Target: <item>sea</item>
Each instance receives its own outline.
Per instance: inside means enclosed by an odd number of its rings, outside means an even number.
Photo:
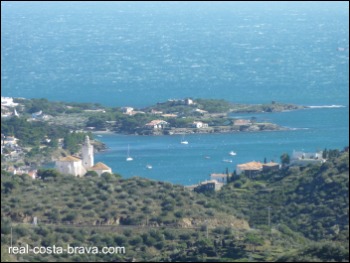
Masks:
[[[181,136],[130,136],[114,134],[99,134],[96,138],[108,145],[108,150],[95,155],[95,162],[101,161],[126,178],[137,176],[189,186],[208,179],[210,173],[232,172],[239,163],[268,160],[278,161],[282,153],[291,153],[295,150],[312,152],[325,149],[341,149],[349,144],[349,3],[344,1],[336,2],[180,2],[111,2],[105,1],[79,2],[23,2],[1,1],[1,96],[32,98],[45,98],[56,101],[77,102],[92,102],[114,107],[127,106],[140,108],[171,99],[179,99],[188,97],[223,99],[236,103],[268,103],[273,101],[311,106],[311,109],[276,113],[235,114],[231,117],[244,118],[256,117],[259,121],[270,121],[292,129],[287,131],[186,135],[187,145],[180,144]],[[126,162],[128,144],[133,161]],[[229,151],[235,151],[237,156],[228,156]],[[222,162],[229,158],[232,162]]]

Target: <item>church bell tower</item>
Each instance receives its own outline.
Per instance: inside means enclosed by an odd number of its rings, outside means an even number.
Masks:
[[[85,139],[85,141],[82,148],[82,159],[83,167],[87,170],[93,166],[94,164],[94,156],[93,145],[91,145],[90,141],[89,136],[86,136]]]

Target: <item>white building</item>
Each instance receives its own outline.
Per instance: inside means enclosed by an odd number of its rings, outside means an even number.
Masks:
[[[208,113],[208,111],[203,110],[196,108],[198,109],[193,110],[196,112],[203,115]]]
[[[18,145],[17,144],[18,139],[13,136],[6,136],[5,138],[5,135],[2,139],[1,145],[2,144],[3,146],[7,146],[13,148],[13,147]]]
[[[297,165],[304,166],[310,164],[320,163],[324,163],[325,161],[322,156],[323,151],[318,152],[314,152],[314,153],[298,151],[293,151],[293,153],[291,157],[291,162],[289,162],[293,165]]]
[[[73,156],[69,156],[62,158],[56,162],[56,168],[60,173],[64,174],[68,174],[81,177],[85,175],[87,171],[94,170],[100,175],[105,172],[112,173],[112,169],[102,163],[98,163],[94,166],[94,154],[93,145],[91,145],[90,140],[88,136],[86,136],[85,141],[82,147],[82,159]]]
[[[224,185],[224,184],[219,182],[215,180],[208,180],[210,181],[206,181],[202,182],[195,187],[194,188],[193,190],[196,192],[216,191],[222,190],[221,189]]]
[[[187,105],[191,105],[195,104],[193,100],[189,98],[185,99],[186,106]]]
[[[129,107],[123,107],[122,110],[124,114],[126,114],[131,115],[133,113],[134,109],[135,108]]]
[[[145,127],[151,129],[163,129],[169,125],[169,123],[165,121],[161,120],[152,120],[151,122],[146,124]]]
[[[59,172],[63,174],[67,174],[76,176],[80,177],[84,176],[87,171],[86,170],[83,166],[82,164],[82,160],[76,157],[72,156],[69,156],[62,158],[58,161],[56,161],[56,168]]]
[[[10,107],[14,107],[18,106],[18,103],[15,103],[13,102],[13,98],[11,97],[2,97],[1,95],[1,105],[4,106]]]
[[[195,121],[194,123],[193,121],[192,127],[195,128],[208,128],[208,124],[206,123],[204,123],[200,121]]]

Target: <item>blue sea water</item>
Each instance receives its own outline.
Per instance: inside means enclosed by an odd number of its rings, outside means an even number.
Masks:
[[[167,3],[148,2],[144,3],[94,2],[19,2],[3,1],[1,11],[1,87],[4,94],[17,97],[45,97],[53,100],[95,102],[113,106],[144,106],[172,98],[194,97],[209,98],[225,98],[234,102],[262,103],[272,100],[312,105],[335,104],[348,104],[349,62],[349,50],[339,51],[338,48],[349,48],[349,11],[347,2],[275,3],[237,3],[233,2]]]
[[[252,161],[263,161],[265,157],[269,160],[280,161],[281,154],[285,152],[291,154],[293,150],[312,152],[326,148],[330,149],[341,149],[349,143],[348,131],[349,123],[349,107],[342,108],[325,108],[276,113],[252,114],[243,114],[235,115],[247,118],[253,116],[262,121],[267,120],[295,129],[290,131],[260,132],[242,132],[223,134],[205,134],[187,135],[186,140],[190,142],[187,146],[180,143],[182,136],[138,136],[108,135],[104,134],[97,138],[108,145],[110,149],[95,156],[95,161],[101,161],[107,163],[115,171],[126,177],[137,176],[187,185],[194,184],[209,179],[209,174],[225,172],[227,167],[231,173],[235,168],[237,164]],[[127,150],[130,144],[130,155],[134,158],[134,162],[126,162]],[[238,154],[233,157],[228,154],[232,150]],[[146,168],[147,163],[154,167],[150,170]],[[232,163],[223,162],[224,159],[231,159]],[[211,159],[205,159],[207,155]]]
[[[203,180],[211,172],[222,172],[228,164],[220,162],[231,149],[238,152],[231,167],[240,161],[261,160],[265,157],[277,160],[282,152],[290,152],[294,149],[314,150],[326,148],[341,148],[349,143],[349,11],[347,2],[184,2],[20,2],[2,1],[1,6],[1,90],[3,96],[33,98],[43,97],[52,100],[88,102],[98,102],[105,105],[143,107],[172,98],[194,97],[199,98],[218,98],[240,103],[264,103],[272,101],[309,105],[343,105],[343,108],[318,108],[302,111],[256,115],[261,119],[267,119],[292,128],[307,128],[284,132],[248,133],[188,136],[189,146],[181,145],[177,136],[165,137],[148,137],[105,135],[100,138],[112,149],[95,157],[100,161],[104,161],[126,177],[137,175],[179,183],[188,184]],[[124,160],[128,143],[136,160],[127,164]],[[152,170],[145,170],[146,163],[154,165]],[[211,155],[212,159],[204,159],[203,155]]]

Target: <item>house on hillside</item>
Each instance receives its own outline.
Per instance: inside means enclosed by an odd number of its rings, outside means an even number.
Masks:
[[[237,119],[235,120],[234,121],[234,125],[240,126],[243,125],[251,125],[251,121],[250,120],[242,119]]]
[[[263,170],[263,165],[261,162],[257,162],[254,161],[250,162],[242,164],[238,164],[236,167],[236,174],[239,175],[243,173],[247,176],[250,177],[254,177],[260,172]]]
[[[194,105],[195,104],[193,100],[189,98],[186,98],[185,100],[185,104],[188,105]]]
[[[322,151],[318,152],[307,152],[297,151],[293,151],[290,162],[291,165],[294,165],[305,166],[309,164],[324,163],[325,161],[322,156],[323,152]]]
[[[193,111],[200,114],[203,115],[208,113],[208,111],[199,109],[198,108]]]
[[[161,115],[164,113],[161,111],[157,111],[159,110],[152,109],[151,112],[151,114],[156,115]]]
[[[17,144],[18,139],[16,137],[12,136],[6,136],[2,137],[2,145],[5,146],[12,148],[14,148]]]
[[[145,127],[149,129],[155,129],[153,130],[159,129],[163,129],[167,127],[168,127],[169,123],[163,120],[152,120],[152,121],[146,124]]]
[[[18,106],[18,103],[14,103],[13,100],[13,98],[11,97],[5,97],[1,96],[1,105],[7,107],[14,107]]]
[[[197,129],[204,128],[208,128],[208,124],[206,123],[204,123],[200,121],[197,121],[193,122],[191,126],[194,128],[199,128]]]
[[[263,166],[262,170],[263,172],[278,171],[280,168],[281,167],[279,163],[277,163],[270,161],[270,162],[262,164]]]
[[[176,118],[179,116],[176,114],[162,114],[161,116],[165,118]]]
[[[221,190],[224,184],[219,182],[215,180],[209,180],[211,181],[206,181],[202,182],[195,187],[194,188],[193,190],[196,192],[204,192],[208,191],[213,192]]]
[[[134,109],[135,108],[129,107],[123,107],[122,110],[123,113],[127,115],[131,115],[133,113]]]

